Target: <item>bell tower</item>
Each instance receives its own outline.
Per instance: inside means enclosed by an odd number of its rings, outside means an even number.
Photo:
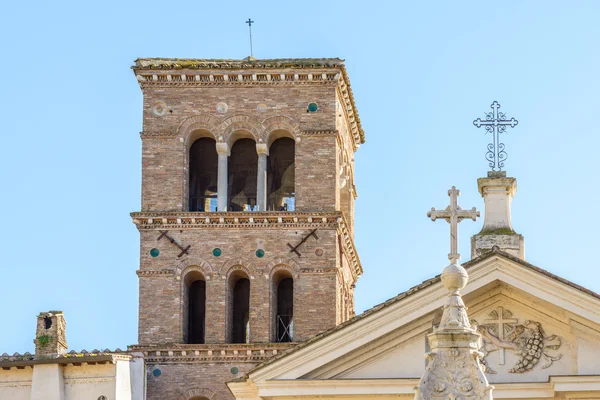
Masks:
[[[216,60],[180,59],[138,59],[132,67],[143,93],[142,170],[142,210],[130,214],[140,233],[139,304],[139,342],[129,349],[144,352],[148,369],[148,399],[233,398],[224,383],[240,377],[255,365],[298,343],[345,321],[354,315],[353,289],[362,269],[354,243],[354,153],[365,140],[342,59]]]

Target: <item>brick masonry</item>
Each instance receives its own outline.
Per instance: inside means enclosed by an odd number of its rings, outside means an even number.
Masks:
[[[229,278],[238,271],[250,278],[250,345],[236,345],[238,353],[233,361],[222,360],[217,362],[193,354],[181,361],[154,356],[147,359],[148,399],[189,399],[195,396],[216,399],[233,398],[224,383],[241,376],[257,363],[256,357],[244,356],[252,346],[274,342],[274,276],[281,273],[294,278],[294,342],[303,341],[354,316],[353,287],[361,271],[357,255],[351,251],[355,189],[353,183],[353,154],[358,145],[350,132],[350,121],[358,116],[350,116],[344,101],[345,82],[341,77],[329,81],[268,84],[239,84],[227,83],[199,85],[172,84],[182,70],[151,70],[134,68],[144,95],[142,146],[142,212],[131,214],[140,231],[140,256],[139,345],[131,348],[146,349],[156,346],[166,349],[176,349],[186,341],[186,287],[189,276],[202,277],[206,282],[206,330],[204,347],[228,346],[231,283]],[[255,213],[257,221],[238,223],[236,213],[187,213],[188,150],[195,138],[205,135],[232,144],[236,137],[243,136],[266,142],[282,133],[296,140],[295,163],[296,211],[287,213]],[[317,76],[342,77],[341,68],[319,68],[298,70],[288,69],[268,71],[274,74],[292,76],[309,72]],[[291,253],[288,244],[296,245],[316,227],[318,238],[310,237],[299,249],[301,256]],[[213,73],[245,74],[258,72],[251,69],[238,71],[202,71],[201,81]],[[165,237],[157,240],[164,230],[182,247],[191,246],[186,255]],[[318,103],[318,112],[307,113],[308,103]],[[220,215],[220,221],[201,224],[197,222]],[[217,103],[226,103],[227,112],[217,112]],[[297,218],[290,222],[277,221],[282,215]],[[165,104],[167,108],[156,114],[156,104]],[[157,258],[150,255],[150,249],[159,249]],[[153,82],[144,81],[153,75],[161,75]],[[264,257],[256,257],[257,249],[264,250]],[[221,249],[221,256],[212,255],[215,248]],[[157,368],[162,371],[159,377],[152,375]],[[182,71],[190,77],[198,72]],[[240,371],[237,375],[230,371],[234,367]]]

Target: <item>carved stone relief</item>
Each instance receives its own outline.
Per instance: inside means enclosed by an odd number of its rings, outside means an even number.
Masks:
[[[553,362],[562,359],[562,354],[556,352],[563,345],[560,337],[556,335],[547,335],[539,322],[526,320],[521,323],[514,317],[512,312],[502,307],[498,307],[488,314],[489,318],[485,319],[480,323],[473,319],[472,324],[482,336],[480,351],[483,353],[482,363],[486,368],[486,373],[491,374],[498,373],[490,367],[487,357],[495,353],[498,358],[498,364],[501,368],[505,363],[505,351],[514,352],[518,360],[512,368],[508,369],[509,373],[518,374],[530,372],[542,361],[541,369],[549,368]]]

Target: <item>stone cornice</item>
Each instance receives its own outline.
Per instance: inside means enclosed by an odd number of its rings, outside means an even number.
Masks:
[[[345,65],[343,60],[334,58],[326,59],[288,59],[266,60],[220,60],[144,58],[136,60],[132,68],[141,87],[202,86],[229,86],[300,85],[331,84],[337,86],[340,97],[344,101],[345,112],[356,147],[365,142],[365,138],[358,114]]]
[[[339,132],[337,131],[339,130],[303,130],[305,131],[301,131],[301,135],[304,136],[337,136]]]
[[[166,277],[173,276],[175,275],[175,271],[170,269],[165,269],[163,270],[137,270],[136,273],[138,277]]]
[[[335,228],[344,223],[341,212],[316,212],[312,213],[298,212],[134,212],[130,215],[139,230],[156,229],[224,229],[237,228],[260,229],[277,229],[286,228],[290,229],[324,227]]]
[[[349,227],[342,212],[207,212],[132,212],[131,216],[134,223],[140,231],[145,230],[174,229],[178,230],[187,229],[275,229],[329,228],[336,229],[339,236],[343,252],[347,255],[351,268],[351,272],[355,281],[363,272],[362,266]],[[165,270],[156,271],[150,270],[148,271],[138,271],[138,276],[166,276],[171,273]]]
[[[201,345],[195,344],[146,345],[133,345],[128,347],[129,351],[143,353],[147,363],[200,363],[208,361],[212,363],[224,363],[237,362],[256,363],[261,362],[295,346],[297,343],[266,343],[264,344],[205,344]]]

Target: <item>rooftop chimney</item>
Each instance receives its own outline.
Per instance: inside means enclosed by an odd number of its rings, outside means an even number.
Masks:
[[[63,313],[62,311],[51,311],[47,312],[41,312],[37,317],[37,321],[36,338],[34,342],[36,346],[35,353],[37,355],[46,355],[65,354],[67,349],[66,334],[66,324]]]
[[[501,250],[519,258],[524,260],[524,237],[513,230],[511,222],[511,203],[517,188],[516,179],[511,177],[506,177],[506,171],[501,171],[497,172],[489,171],[487,178],[478,178],[478,189],[484,199],[485,207],[485,215],[483,229],[471,238],[471,257],[474,258],[491,251],[495,245]]]

